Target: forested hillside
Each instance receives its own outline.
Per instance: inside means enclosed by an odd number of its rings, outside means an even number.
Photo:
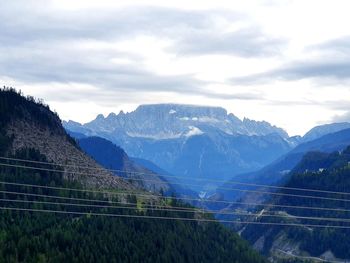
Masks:
[[[283,187],[287,187],[277,193],[292,194],[291,196],[275,196],[270,203],[282,207],[273,207],[266,205],[264,214],[272,214],[281,216],[280,218],[264,217],[257,219],[262,222],[273,222],[277,220],[290,223],[299,223],[325,226],[323,227],[289,227],[249,226],[243,231],[243,236],[250,240],[255,246],[268,255],[277,256],[282,251],[286,252],[291,250],[293,255],[309,255],[317,257],[324,257],[330,260],[335,258],[350,259],[350,228],[333,228],[333,226],[350,226],[350,211],[349,194],[338,194],[338,192],[348,193],[350,188],[350,146],[342,152],[326,153],[315,152],[306,154],[300,163],[296,166],[288,183]],[[305,190],[292,190],[296,188],[301,189],[315,189],[329,192],[309,192]],[[301,217],[311,217],[315,219],[299,218]],[[304,197],[297,197],[292,195],[303,195]],[[306,196],[312,196],[312,198],[305,197]],[[303,209],[297,207],[307,207]]]
[[[0,215],[0,262],[264,262],[264,260],[236,235],[217,223],[184,222],[180,220],[143,219],[135,218],[114,218],[106,216],[73,215],[1,210]],[[196,218],[193,213],[154,211],[146,209],[133,210],[129,209],[115,209],[116,205],[108,205],[113,208],[72,207],[63,204],[57,205],[41,203],[20,203],[3,201],[5,199],[31,201],[44,201],[59,202],[53,198],[41,198],[30,196],[23,196],[6,193],[3,191],[18,192],[75,198],[91,199],[92,195],[76,192],[60,191],[52,189],[40,189],[32,187],[7,185],[1,184],[1,207],[22,208],[93,213],[111,213],[124,215]],[[66,181],[57,173],[1,167],[0,174],[2,182],[8,182],[23,183],[33,185],[47,185],[59,187],[81,188],[79,184]],[[42,161],[46,161],[45,157],[33,150],[28,150],[17,153],[14,157]],[[137,196],[131,195],[127,197],[129,203],[136,202]],[[101,195],[96,195],[94,199],[108,201]],[[182,205],[174,200],[169,207]],[[138,202],[127,207],[136,208]],[[87,202],[74,202],[82,205]],[[118,202],[117,197],[112,200]],[[100,202],[92,202],[96,205]]]

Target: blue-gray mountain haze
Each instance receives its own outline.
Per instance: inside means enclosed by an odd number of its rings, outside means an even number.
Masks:
[[[223,183],[219,182],[206,181],[206,179],[221,181],[233,180],[253,180],[263,181],[271,176],[262,173],[260,178],[252,175],[256,171],[267,169],[276,162],[281,162],[280,158],[294,149],[298,144],[316,139],[322,135],[347,128],[350,124],[345,123],[317,126],[303,137],[297,136],[291,137],[282,129],[272,125],[267,122],[250,120],[246,118],[241,120],[221,107],[216,107],[170,104],[157,104],[155,105],[141,105],[135,111],[128,113],[121,112],[117,114],[112,113],[105,117],[101,114],[94,120],[84,125],[73,121],[63,122],[64,126],[74,137],[93,136],[98,136],[109,140],[124,149],[129,156],[149,161],[167,173],[187,178],[179,180],[183,185],[197,191],[210,192]],[[292,158],[293,153],[282,158]],[[300,159],[296,158],[294,164]]]

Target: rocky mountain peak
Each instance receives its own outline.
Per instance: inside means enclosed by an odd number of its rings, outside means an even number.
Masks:
[[[226,109],[219,107],[176,104],[150,104],[148,105],[140,105],[136,110],[129,113],[121,112],[117,115],[113,113],[109,114],[105,119],[101,114],[93,121],[82,126],[90,130],[91,134],[100,132],[109,133],[122,132],[132,137],[139,137],[161,139],[188,137],[188,135],[197,136],[214,129],[231,135],[235,134],[254,135],[261,136],[276,133],[284,138],[288,138],[288,134],[283,129],[273,126],[267,122],[259,122],[250,120],[245,118],[243,121],[238,118],[232,113],[228,114]],[[70,123],[65,123],[67,129],[74,131],[79,129],[74,125],[70,125]],[[204,131],[201,133],[197,132],[193,134],[193,129]]]

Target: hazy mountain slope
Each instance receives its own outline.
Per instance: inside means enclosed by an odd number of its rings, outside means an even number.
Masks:
[[[177,196],[186,196],[198,198],[198,193],[192,190],[191,190],[187,187],[182,185],[181,181],[177,177],[164,170],[153,163],[147,160],[138,158],[132,158],[132,159],[135,163],[140,165],[157,174],[162,178],[163,178],[170,183],[172,189],[173,189]],[[194,204],[196,203],[190,202]]]
[[[294,149],[290,152],[294,153],[311,151],[315,150],[329,152],[337,150],[341,150],[345,148],[349,143],[350,139],[350,128],[348,129],[343,129],[337,132],[327,134],[323,136],[312,141],[309,141],[305,143],[299,145]]]
[[[350,248],[349,229],[320,228],[306,227],[299,228],[287,227],[255,226],[251,225],[246,227],[243,232],[243,236],[249,239],[255,246],[268,255],[275,257],[279,257],[282,255],[311,256],[323,258],[331,261],[337,258],[346,259],[350,258]],[[327,153],[315,152],[306,154],[301,161],[291,173],[291,177],[284,187],[314,189],[330,191],[347,192],[350,186],[350,147],[349,147],[341,153]],[[264,208],[265,213],[284,215],[288,218],[281,219],[261,217],[257,220],[264,222],[279,221],[294,223],[331,225],[349,225],[344,222],[335,222],[320,220],[298,219],[293,216],[333,218],[346,218],[349,213],[338,211],[326,211],[322,210],[267,207]],[[329,200],[324,200],[286,196],[274,196],[271,202],[276,205],[305,206],[337,209],[350,209],[350,205],[346,202]],[[290,190],[285,189],[278,192],[283,193],[291,193],[325,197],[332,198],[345,198],[345,196],[340,195]]]
[[[288,178],[288,172],[294,168],[301,160],[305,153],[312,151],[320,151],[330,153],[330,152],[342,150],[350,144],[350,129],[346,129],[335,133],[328,134],[318,139],[301,144],[296,147],[287,154],[263,168],[255,172],[240,175],[239,178],[247,182],[265,184],[279,184]],[[241,197],[243,193],[225,190],[218,190],[219,193],[229,200]],[[235,187],[235,185],[227,184],[223,188],[230,188]],[[238,180],[234,178],[233,181]]]
[[[198,178],[218,180],[226,180],[244,171],[250,171],[255,170],[274,160],[289,150],[290,146],[282,139],[278,135],[254,136],[248,136],[244,135],[236,136],[232,136],[218,132],[193,136],[188,138],[170,139],[164,140],[140,139],[129,140],[128,144],[122,147],[126,147],[126,151],[134,153],[134,157],[150,160],[163,169],[168,171],[172,174],[190,178],[184,182],[193,184],[193,178],[198,179]],[[208,187],[215,187],[216,183],[206,184],[204,183],[202,187],[193,187],[193,189],[202,190]]]
[[[341,122],[343,123],[334,123],[317,126],[313,128],[305,134],[302,138],[302,142],[312,141],[321,137],[328,134],[333,133],[346,129],[350,129],[350,123],[346,122]]]
[[[111,114],[105,118],[100,114],[94,121],[83,125],[73,122],[64,123],[66,130],[82,133],[86,135],[97,135],[107,139],[122,147],[132,157],[148,160],[172,174],[179,176],[187,176],[189,180],[182,180],[187,184],[193,183],[193,178],[205,178],[227,180],[236,174],[256,170],[271,162],[290,150],[293,144],[288,140],[288,136],[284,131],[265,122],[257,122],[246,119],[242,121],[222,108],[167,104],[159,105],[144,105],[130,113]],[[201,191],[213,189],[217,184],[213,183],[209,184],[203,182],[198,186],[192,186],[193,190]]]
[[[66,130],[69,135],[74,138],[79,140],[80,139],[86,138],[89,137],[83,134],[78,132],[74,132],[67,130]]]
[[[148,160],[143,159],[139,158],[131,158],[134,162],[156,173],[161,175],[172,176],[170,173],[161,168],[155,164]]]
[[[134,162],[128,157],[124,150],[105,139],[97,137],[86,137],[78,140],[78,143],[81,148],[95,160],[105,168],[115,170],[110,172],[112,172],[127,179],[133,180],[133,184],[138,185],[148,190],[156,191],[157,192],[162,191],[166,193],[175,193],[175,191],[166,179]]]
[[[130,165],[131,162],[128,157],[124,150],[105,139],[98,137],[87,137],[76,140],[81,148],[98,162],[105,167],[109,169],[122,170],[126,167]]]

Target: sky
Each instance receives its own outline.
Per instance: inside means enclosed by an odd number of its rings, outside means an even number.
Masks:
[[[0,0],[0,84],[22,90],[24,94],[41,98],[65,120],[74,120],[84,123],[93,119],[100,113],[106,115],[111,112],[132,111],[140,104],[161,103],[176,103],[221,106],[238,117],[266,121],[283,128],[291,135],[302,135],[314,126],[334,122],[350,121],[350,15],[350,2],[346,0],[251,0],[244,1],[226,0],[207,1],[203,0],[117,0]]]

